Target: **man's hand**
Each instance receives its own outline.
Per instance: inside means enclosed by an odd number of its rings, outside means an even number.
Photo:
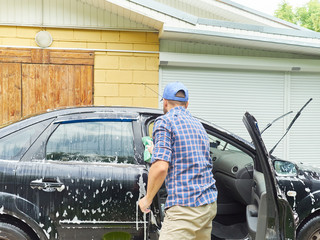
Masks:
[[[146,196],[139,200],[139,206],[142,212],[147,213],[151,212],[149,208],[151,204],[154,197],[157,193],[161,187],[166,177],[169,166],[169,163],[165,161],[161,160],[157,160],[156,162],[152,163],[152,164],[149,171],[148,179],[147,192]]]
[[[139,206],[142,212],[144,213],[148,213],[150,212],[150,208],[149,208],[151,204],[152,201],[149,201],[146,196],[144,197],[143,198],[139,200]]]
[[[151,141],[151,143],[147,148],[150,153],[153,154],[154,145]]]

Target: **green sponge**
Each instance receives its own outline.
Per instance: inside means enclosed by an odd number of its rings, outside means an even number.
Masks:
[[[142,141],[145,147],[144,154],[144,161],[150,163],[151,159],[151,155],[152,156],[150,152],[148,150],[148,146],[152,146],[152,138],[148,136],[144,136],[146,137],[142,137]]]

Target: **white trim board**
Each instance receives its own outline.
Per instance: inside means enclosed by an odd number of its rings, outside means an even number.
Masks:
[[[320,60],[304,59],[273,58],[259,57],[233,56],[212,55],[198,54],[177,53],[165,52],[160,52],[159,61],[160,59],[160,65],[165,66],[197,67],[231,69],[239,69],[262,70],[274,71],[295,72],[320,72]]]

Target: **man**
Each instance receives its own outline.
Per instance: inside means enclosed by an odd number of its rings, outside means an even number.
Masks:
[[[205,130],[202,125],[197,119],[193,118],[187,109],[188,105],[188,89],[180,82],[168,83],[164,90],[163,97],[163,110],[165,115],[158,117],[155,122],[153,134],[154,147],[152,151],[152,156],[151,165],[148,177],[148,183],[146,196],[139,201],[140,210],[146,213],[150,212],[149,208],[153,199],[165,180],[167,192],[168,194],[165,207],[165,216],[160,235],[160,240],[196,239],[201,240],[211,239],[212,221],[216,214],[216,206],[217,192],[212,172],[212,161],[210,158],[210,150],[209,141]]]

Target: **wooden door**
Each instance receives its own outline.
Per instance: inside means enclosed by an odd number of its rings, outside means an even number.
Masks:
[[[90,51],[45,50],[41,49],[18,49],[6,48],[0,50],[0,124],[17,120],[22,117],[39,113],[49,109],[53,109],[70,106],[81,106],[93,104],[93,70],[94,54]]]
[[[54,64],[50,65],[42,64],[44,65],[34,64],[22,64],[22,107],[24,116],[44,111],[48,109],[54,109],[69,106],[79,106],[92,105],[92,66],[70,65],[56,65]]]
[[[4,64],[0,64],[0,124],[3,123],[18,120],[21,116],[21,68],[20,64],[16,63],[6,63]]]

